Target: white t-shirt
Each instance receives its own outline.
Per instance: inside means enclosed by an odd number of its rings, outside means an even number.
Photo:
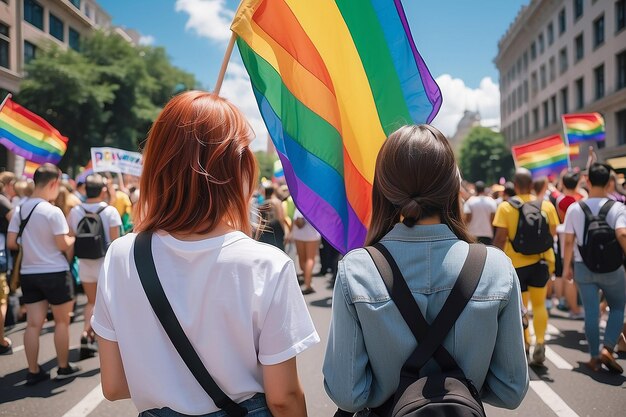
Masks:
[[[20,216],[25,220],[38,202],[37,206],[24,230],[21,240],[23,251],[23,257],[21,269],[21,274],[33,274],[63,272],[69,270],[69,265],[65,256],[58,248],[54,236],[69,234],[69,229],[65,217],[61,209],[40,198],[32,198],[27,200],[15,209],[15,213],[10,221],[8,231],[19,234]]]
[[[293,218],[294,220],[294,225],[292,228],[292,236],[294,240],[304,241],[308,242],[321,240],[321,236],[317,230],[305,219],[305,224],[301,229],[295,224],[295,220],[299,218],[304,218],[301,212],[297,209],[295,209]]]
[[[569,234],[574,234],[576,238],[574,253],[575,255],[574,262],[581,262],[583,261],[579,251],[578,246],[583,244],[584,234],[585,215],[579,203],[574,203],[568,207],[564,222],[564,233]],[[626,228],[626,207],[622,203],[616,202],[607,215],[606,220],[609,226],[614,229]],[[589,207],[594,216],[598,214],[601,208],[609,199],[607,198],[589,198],[584,201]]]
[[[468,225],[469,233],[476,237],[484,237],[493,238],[492,215],[496,213],[497,205],[494,199],[488,196],[471,196],[464,205],[464,214],[472,214],[471,220]]]
[[[197,241],[180,241],[165,233],[153,234],[152,248],[156,269],[167,297],[182,327],[211,375],[229,397],[238,402],[251,398],[255,393],[263,392],[262,366],[282,363],[320,341],[311,319],[299,287],[293,263],[283,252],[272,246],[257,242],[238,231],[223,236]],[[136,234],[129,234],[113,242],[108,251],[100,277],[92,325],[97,334],[104,338],[118,343],[132,399],[139,411],[155,408],[169,407],[183,414],[196,415],[218,411],[217,407],[197,382],[172,345],[154,314],[141,285],[132,255]]]
[[[105,208],[100,214],[105,234],[106,244],[109,245],[111,241],[110,232],[110,228],[119,227],[122,225],[121,217],[115,207],[109,205],[103,202],[97,203],[83,203],[79,206],[73,207],[69,214],[69,226],[73,233],[75,233],[79,222],[85,215],[85,210],[94,213],[104,206]],[[80,259],[79,266],[79,274],[81,281],[90,283],[97,282],[98,276],[101,268],[103,264],[104,258],[99,259]]]

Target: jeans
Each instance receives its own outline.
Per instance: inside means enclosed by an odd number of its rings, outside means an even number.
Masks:
[[[253,397],[239,404],[248,410],[247,417],[273,417],[267,406],[264,394],[258,394]],[[162,408],[160,409],[154,409],[145,411],[139,414],[139,417],[185,417],[185,415],[177,412],[168,408]],[[193,417],[229,417],[224,411],[220,410],[215,412]]]
[[[583,262],[575,262],[574,269],[574,279],[579,288],[585,312],[585,332],[589,347],[590,355],[598,358],[600,349],[599,314],[599,305],[600,301],[599,290],[602,290],[610,309],[609,316],[605,330],[603,345],[612,350],[617,342],[622,329],[626,299],[626,289],[624,269],[622,268],[610,273],[592,273]]]

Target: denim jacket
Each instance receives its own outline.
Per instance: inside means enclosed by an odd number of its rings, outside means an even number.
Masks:
[[[369,254],[363,249],[357,249],[347,254],[340,263],[333,296],[332,320],[323,369],[325,389],[332,400],[342,409],[354,412],[370,407],[381,406],[395,391],[399,382],[401,367],[418,344],[392,300]],[[484,401],[499,407],[516,408],[525,396],[529,382],[521,319],[520,287],[515,271],[508,257],[498,249],[489,246],[486,264],[477,289],[443,344],[452,355],[466,375],[482,393]],[[431,323],[439,312],[457,279],[468,252],[468,244],[458,239],[446,225],[418,225],[411,228],[398,223],[381,241],[394,257],[427,321]],[[423,369],[423,375],[439,368],[432,358]]]

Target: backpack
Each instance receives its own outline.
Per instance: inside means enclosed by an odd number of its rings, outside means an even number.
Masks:
[[[551,233],[547,217],[542,210],[542,201],[540,200],[524,203],[515,197],[509,200],[510,205],[519,211],[519,219],[515,236],[511,243],[514,251],[524,255],[534,255],[541,254],[554,246],[554,238]]]
[[[75,231],[76,238],[74,246],[75,250],[75,256],[81,259],[98,259],[102,258],[106,255],[107,247],[106,238],[103,224],[100,213],[109,206],[102,207],[94,213],[86,210],[84,207],[80,206],[85,213],[84,217],[79,221]]]
[[[621,267],[624,260],[624,253],[617,239],[614,229],[610,227],[606,220],[607,215],[615,203],[613,200],[609,200],[601,208],[597,216],[594,216],[587,204],[581,201],[579,204],[585,215],[585,223],[583,235],[583,244],[579,246],[579,251],[583,259],[584,264],[593,272],[600,273],[605,273],[612,272]]]
[[[455,360],[442,344],[447,335],[471,298],[479,282],[486,261],[487,251],[485,245],[475,244],[470,245],[469,254],[453,287],[438,315],[431,324],[426,321],[393,257],[383,244],[378,243],[371,247],[366,248],[384,281],[391,298],[412,332],[418,344],[401,369],[399,384],[395,393],[383,406],[370,411],[370,416],[389,417],[431,417],[435,416],[458,417],[485,417],[485,412],[478,391],[471,381],[467,379]],[[441,369],[437,372],[422,376],[421,369],[432,357]],[[335,416],[347,415],[340,410]]]

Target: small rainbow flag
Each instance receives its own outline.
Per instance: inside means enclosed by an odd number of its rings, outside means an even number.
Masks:
[[[14,153],[38,164],[49,163],[57,165],[66,151],[68,139],[41,117],[12,101],[9,95],[0,111],[0,143]]]
[[[23,173],[23,177],[24,176],[28,178],[33,178],[34,174],[37,169],[37,168],[42,165],[31,161],[25,161]]]
[[[355,1],[333,0],[242,0],[231,28],[238,37],[238,48],[249,75],[259,108],[283,166],[288,186],[299,209],[320,233],[337,249],[343,253],[363,245],[371,215],[371,194],[376,157],[388,134],[407,124],[430,122],[436,115],[442,103],[441,93],[417,50],[400,0],[363,0]]]
[[[605,123],[601,114],[597,113],[589,113],[587,114],[567,114],[562,116],[565,135],[569,144],[573,144],[588,141],[604,141],[606,136],[605,129]]]
[[[532,173],[534,178],[543,176],[556,175],[560,175],[561,171],[568,168],[569,164],[569,150],[560,135],[554,135],[522,145],[512,146],[512,153],[517,166],[529,169]]]

